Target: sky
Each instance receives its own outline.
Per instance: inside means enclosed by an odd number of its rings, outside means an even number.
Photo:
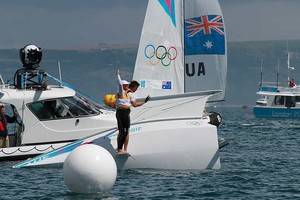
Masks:
[[[91,46],[96,46],[100,44],[138,44],[148,1],[146,0],[42,0],[28,0],[24,1],[20,0],[0,0],[0,49],[15,48],[19,49],[27,44],[32,43],[44,48],[67,48]],[[246,41],[269,40],[283,40],[300,39],[300,0],[219,0],[224,17],[228,41]]]

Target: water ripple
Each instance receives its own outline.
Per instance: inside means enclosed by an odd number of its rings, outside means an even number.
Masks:
[[[2,187],[1,194],[1,199],[59,199],[70,200],[93,199],[118,200],[125,199],[155,199],[159,200],[172,199],[253,199],[300,199],[300,189],[299,185],[300,175],[299,170],[300,162],[299,158],[300,152],[299,144],[300,144],[299,132],[300,126],[298,121],[256,119],[250,114],[235,108],[230,110],[224,110],[223,116],[224,122],[221,126],[219,131],[220,135],[229,141],[229,145],[222,149],[220,153],[222,166],[221,170],[188,171],[164,170],[130,170],[119,172],[117,178],[115,185],[109,194],[79,194],[71,193],[64,184],[62,169],[33,168],[23,169],[14,169],[10,168],[17,162],[1,162],[1,168],[0,183]]]

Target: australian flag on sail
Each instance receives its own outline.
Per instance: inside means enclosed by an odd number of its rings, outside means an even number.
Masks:
[[[205,15],[200,17],[185,19],[185,30],[184,28],[185,34],[185,55],[209,54],[225,54],[225,36],[224,25],[222,16],[216,15]]]

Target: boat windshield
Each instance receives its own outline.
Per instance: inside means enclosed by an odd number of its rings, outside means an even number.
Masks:
[[[74,95],[76,96],[60,98],[39,101],[28,104],[28,107],[38,119],[42,120],[50,120],[66,118],[82,117],[86,116],[97,115],[101,113],[100,108],[93,103],[82,96],[78,95]]]

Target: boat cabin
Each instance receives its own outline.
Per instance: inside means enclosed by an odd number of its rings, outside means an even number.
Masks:
[[[14,74],[14,84],[5,84],[0,74],[0,103],[5,104],[6,114],[12,116],[17,112],[17,122],[9,127],[9,137],[11,138],[10,147],[29,145],[35,145],[61,143],[66,143],[92,135],[116,126],[115,112],[111,110],[106,109],[96,102],[75,91],[75,89],[63,85],[63,82],[56,79],[48,74],[37,65],[40,61],[38,53],[39,49],[33,45],[28,45],[33,47],[26,46],[25,49],[21,50],[21,55],[25,52],[26,48],[31,48],[28,54],[30,54],[32,59],[28,61],[24,60],[28,55],[21,56],[24,66]]]
[[[300,107],[300,88],[294,87],[296,88],[292,88],[268,87],[262,87],[262,89],[257,93],[261,96],[256,102],[256,106],[260,106],[265,107],[263,106],[270,107],[284,107],[288,108],[295,107]]]

